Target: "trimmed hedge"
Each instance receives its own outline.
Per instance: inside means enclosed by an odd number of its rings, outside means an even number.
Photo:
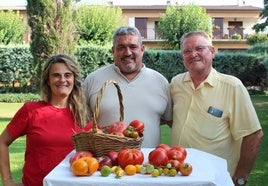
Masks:
[[[267,45],[262,46],[258,46],[254,49],[250,48],[249,51],[256,51],[253,53],[222,53],[220,52],[215,55],[213,65],[218,71],[238,77],[246,87],[256,86],[261,87],[261,91],[267,88],[267,74],[268,70],[267,59]],[[35,88],[33,84],[31,84],[31,79],[33,76],[33,60],[28,45],[23,46],[14,46],[12,47],[0,46],[0,92],[15,92],[19,93],[22,92],[26,93],[30,92],[35,93]],[[180,51],[172,50],[145,50],[143,61],[146,66],[156,70],[161,73],[170,81],[172,77],[179,73],[186,72]],[[83,79],[91,72],[102,66],[113,63],[113,57],[110,48],[97,46],[79,46],[75,52],[74,57],[79,63],[81,70],[82,77]],[[260,53],[255,52],[260,51]]]
[[[35,101],[40,100],[40,96],[39,94],[25,93],[7,93],[5,94],[0,94],[0,102],[15,103],[23,103],[27,101]]]
[[[0,49],[0,84],[3,88],[2,87],[1,91],[10,92],[16,92],[16,90],[20,92],[27,92],[27,88],[32,77],[33,71],[34,71],[33,66],[33,58],[29,49],[28,45],[22,45],[18,46],[1,46]],[[15,88],[18,84],[19,88]]]

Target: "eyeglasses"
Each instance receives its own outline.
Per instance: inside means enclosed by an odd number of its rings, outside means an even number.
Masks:
[[[184,56],[190,56],[188,55],[192,54],[193,50],[194,51],[199,53],[204,52],[202,51],[206,48],[211,48],[211,46],[208,46],[200,45],[195,47],[193,48],[195,49],[184,49],[182,52]]]

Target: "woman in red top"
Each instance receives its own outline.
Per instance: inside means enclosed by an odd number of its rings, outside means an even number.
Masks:
[[[83,127],[88,121],[87,114],[85,110],[83,92],[82,94],[80,74],[77,64],[72,58],[63,54],[59,54],[50,58],[45,65],[42,73],[41,92],[42,101],[25,103],[15,115],[0,136],[0,168],[3,186],[22,185],[17,183],[12,179],[9,160],[9,153],[8,148],[18,137],[26,135],[26,142],[25,161],[23,169],[23,173],[22,182],[24,186],[42,186],[43,179],[68,153],[74,149],[74,146],[71,137],[76,131]]]

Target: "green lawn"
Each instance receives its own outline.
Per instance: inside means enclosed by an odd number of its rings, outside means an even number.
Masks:
[[[263,128],[264,133],[264,137],[261,145],[259,154],[253,170],[251,174],[247,186],[262,186],[267,184],[268,180],[268,158],[267,154],[268,144],[268,137],[265,135],[268,131],[268,95],[256,95],[252,96],[252,100],[256,109],[259,118]],[[18,182],[21,178],[21,168],[23,163],[25,146],[25,138],[20,138],[13,143],[10,148],[11,156],[11,161],[12,175]],[[0,103],[0,132],[1,132],[17,110],[22,106],[22,103]],[[162,131],[161,140],[164,143],[169,144],[170,140],[169,141],[170,129],[165,125],[161,126]]]
[[[11,163],[12,175],[15,180],[20,181],[21,179],[21,169],[23,165],[24,161],[25,141],[25,137],[24,137],[17,139],[10,147],[10,159]],[[0,103],[0,131],[1,133],[4,129],[6,125],[10,120],[18,109],[22,106],[22,103]],[[0,183],[1,186],[3,184],[1,183]]]

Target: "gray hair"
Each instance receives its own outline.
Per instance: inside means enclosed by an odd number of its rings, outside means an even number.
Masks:
[[[194,32],[189,32],[183,35],[181,39],[180,40],[180,47],[181,47],[185,40],[186,39],[193,36],[201,36],[205,38],[211,46],[212,44],[212,40],[211,38],[206,32],[202,31],[192,31]]]
[[[119,28],[115,31],[115,32],[113,36],[113,46],[115,45],[115,41],[117,37],[118,36],[125,35],[129,35],[138,36],[138,40],[141,46],[142,44],[142,39],[141,35],[139,31],[136,27],[124,26]]]

